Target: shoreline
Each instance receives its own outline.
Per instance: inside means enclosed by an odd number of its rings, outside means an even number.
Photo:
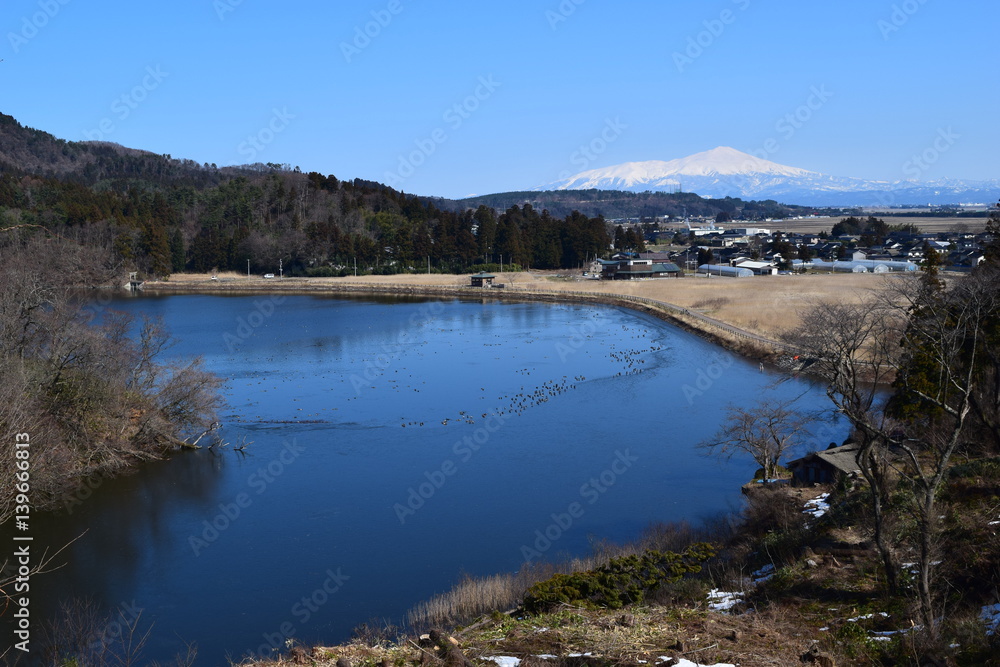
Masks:
[[[335,279],[289,278],[275,279],[252,279],[245,282],[235,279],[215,281],[180,277],[179,280],[146,282],[139,293],[203,294],[207,295],[266,294],[280,293],[309,295],[322,294],[382,295],[422,297],[448,297],[466,299],[494,299],[504,301],[536,301],[556,303],[596,303],[627,308],[650,315],[694,334],[748,359],[775,363],[783,356],[794,354],[794,348],[779,341],[772,340],[684,307],[657,299],[623,293],[569,290],[550,290],[512,285],[501,288],[483,288],[460,285],[339,281]]]

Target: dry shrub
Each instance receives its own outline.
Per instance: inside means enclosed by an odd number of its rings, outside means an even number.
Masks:
[[[388,621],[381,619],[373,619],[356,626],[352,631],[352,642],[362,644],[369,647],[375,647],[387,645],[394,643],[401,643],[404,633],[402,629]]]
[[[806,518],[798,501],[794,500],[782,487],[753,488],[748,494],[745,506],[740,515],[732,518],[730,538],[722,555],[711,567],[715,581],[732,583],[744,581],[752,567],[748,568],[748,563],[754,560],[769,562],[779,568],[796,560],[807,540],[807,533],[805,529]]]
[[[20,432],[30,437],[32,501],[36,509],[47,508],[72,491],[84,477],[114,475],[142,460],[156,458],[214,424],[219,381],[203,370],[199,359],[187,364],[162,362],[162,352],[171,345],[170,336],[156,320],[145,320],[137,327],[134,318],[105,308],[98,314],[94,308],[84,307],[68,288],[70,278],[98,284],[104,274],[98,258],[74,252],[72,244],[7,243],[0,239],[0,340],[0,438],[12,444]],[[10,516],[14,497],[14,447],[0,449],[0,521]],[[55,258],[51,254],[56,247],[66,251]],[[17,259],[23,256],[33,257],[31,265]]]
[[[806,519],[799,502],[788,494],[784,487],[775,485],[752,489],[747,495],[747,501],[741,516],[741,533],[744,538],[757,539],[775,532],[788,532],[799,531],[804,527]]]
[[[558,571],[552,566],[525,564],[517,573],[504,573],[481,578],[466,577],[450,590],[417,605],[407,613],[407,620],[410,626],[418,630],[440,625],[451,626],[466,623],[486,613],[512,609],[517,606],[530,586],[551,576]]]

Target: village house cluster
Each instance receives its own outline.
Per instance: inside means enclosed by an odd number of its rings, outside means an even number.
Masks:
[[[618,252],[607,260],[595,260],[589,268],[588,277],[610,279],[660,278],[679,277],[687,273],[731,277],[747,277],[809,271],[860,273],[879,273],[917,271],[929,248],[935,250],[944,267],[950,270],[967,271],[984,261],[983,247],[989,240],[988,234],[963,231],[925,233],[906,231],[891,231],[883,236],[841,235],[836,237],[818,234],[785,232],[764,228],[746,227],[723,229],[700,229],[649,233],[646,238],[652,242],[672,240],[675,247],[682,236],[685,243],[681,249],[668,252]]]

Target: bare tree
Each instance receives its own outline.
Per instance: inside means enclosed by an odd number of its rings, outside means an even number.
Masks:
[[[904,353],[896,381],[898,399],[910,402],[916,408],[903,419],[903,433],[896,436],[894,445],[906,455],[908,476],[913,488],[912,502],[918,529],[917,541],[918,591],[922,621],[933,637],[937,635],[931,583],[936,562],[935,543],[939,528],[939,494],[953,456],[965,443],[973,413],[974,398],[985,372],[995,372],[983,354],[995,332],[991,331],[1000,315],[1000,296],[995,281],[981,275],[958,281],[948,290],[921,289],[895,290],[910,316],[903,341]]]
[[[177,446],[191,446],[217,427],[218,380],[205,371],[199,359],[186,362],[164,362],[163,355],[172,341],[160,322],[144,320],[136,337],[134,317],[104,308],[97,323],[82,297],[68,289],[77,282],[99,281],[108,276],[99,258],[70,244],[40,240],[22,241],[0,234],[0,350],[0,438],[13,443],[15,434],[24,433],[31,437],[31,474],[32,504],[39,510],[71,491],[87,476],[113,474],[139,460],[159,457]],[[0,522],[14,510],[14,448],[0,448]]]
[[[983,380],[997,377],[995,357],[988,352],[995,342],[1000,300],[995,274],[986,271],[958,281],[948,288],[930,271],[921,279],[901,279],[885,284],[887,288],[858,304],[817,304],[791,339],[814,359],[813,369],[827,381],[830,398],[851,422],[861,443],[857,463],[870,488],[874,538],[881,557],[889,591],[895,593],[899,588],[895,550],[908,547],[915,551],[918,573],[917,592],[921,622],[932,637],[938,636],[932,583],[936,561],[935,546],[939,532],[940,494],[953,455],[968,443],[978,397],[982,397],[980,409],[988,418],[979,422],[991,427],[993,391],[984,391]],[[917,526],[910,542],[888,534],[888,499],[893,491],[904,491]],[[879,397],[887,383],[896,389],[887,405]]]
[[[888,589],[892,593],[899,591],[898,570],[892,543],[887,532],[886,507],[890,492],[886,462],[893,426],[883,409],[884,386],[894,380],[901,356],[900,341],[906,320],[897,309],[889,307],[882,296],[873,295],[859,302],[847,304],[829,303],[813,304],[799,328],[786,337],[812,360],[810,370],[826,381],[828,395],[835,406],[851,422],[860,445],[857,461],[862,474],[870,488],[874,538],[882,563]]]
[[[728,459],[737,454],[749,455],[763,470],[765,479],[775,479],[780,460],[791,449],[800,443],[809,419],[791,407],[795,400],[781,401],[765,397],[749,408],[732,405],[727,406],[727,415],[719,431],[711,439],[698,443],[699,447],[710,450],[712,454]]]

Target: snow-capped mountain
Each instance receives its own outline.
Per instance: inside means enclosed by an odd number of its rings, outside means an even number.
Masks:
[[[605,168],[588,170],[535,190],[573,190],[596,189],[634,191],[683,191],[716,198],[728,196],[755,199],[775,199],[784,203],[816,206],[956,204],[973,202],[990,203],[1000,198],[1000,181],[960,181],[951,179],[935,181],[870,181],[856,178],[831,176],[798,168],[786,166],[727,147],[718,148],[670,161],[631,162]]]

